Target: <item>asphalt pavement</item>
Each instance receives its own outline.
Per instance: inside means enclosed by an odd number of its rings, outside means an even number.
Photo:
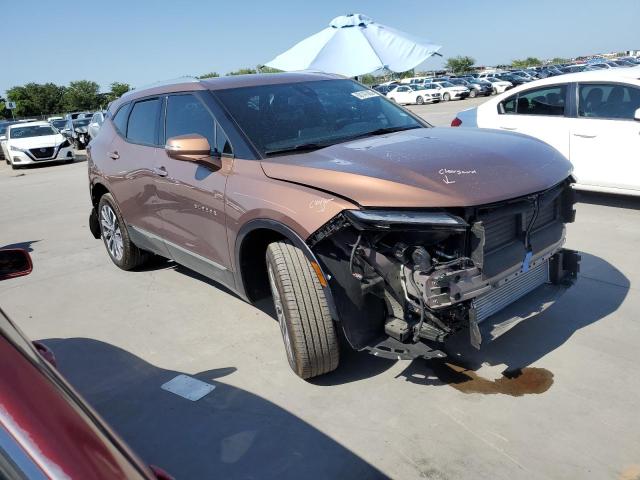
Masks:
[[[32,339],[42,339],[56,354],[61,372],[147,462],[160,465],[179,479],[228,478],[269,478],[526,479],[637,479],[640,474],[640,376],[636,367],[640,337],[640,269],[640,200],[600,195],[581,195],[576,223],[569,226],[567,246],[582,251],[582,270],[576,285],[545,313],[520,325],[477,353],[469,349],[446,361],[391,361],[345,350],[338,371],[306,383],[289,371],[277,323],[266,311],[247,304],[210,281],[170,262],[159,261],[139,271],[124,272],[112,265],[101,242],[92,238],[88,228],[89,200],[85,160],[70,164],[15,170],[0,165],[0,246],[19,246],[30,249],[35,266],[32,275],[0,283],[0,305]],[[203,399],[192,402],[160,388],[181,372],[216,386]],[[458,110],[480,103],[481,99],[412,108],[433,123],[447,125]]]

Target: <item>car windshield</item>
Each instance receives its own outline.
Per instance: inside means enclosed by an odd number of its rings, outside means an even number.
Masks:
[[[83,118],[81,119],[73,120],[73,124],[74,128],[76,127],[80,127],[85,126],[89,124],[91,120],[90,118]]]
[[[440,85],[446,88],[450,87],[454,87],[455,85],[447,81],[444,81],[440,83]]]
[[[35,126],[13,127],[9,131],[10,138],[15,139],[23,138],[44,136],[51,135],[55,135],[57,132],[49,125],[36,125]]]
[[[51,123],[54,127],[60,130],[61,129],[65,128],[65,126],[67,123],[67,121],[63,119],[59,120],[53,120]]]
[[[426,126],[402,109],[380,95],[353,81],[339,79],[253,86],[218,90],[214,92],[257,150],[266,155],[296,150],[311,150],[365,136],[422,127]]]

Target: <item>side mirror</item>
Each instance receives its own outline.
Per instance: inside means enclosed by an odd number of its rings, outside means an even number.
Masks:
[[[636,121],[640,121],[640,108],[639,108],[637,109],[636,109],[634,114],[634,118]]]
[[[27,275],[32,272],[32,262],[29,253],[23,249],[7,249],[5,250],[0,250],[0,280],[2,280]]]
[[[221,167],[220,157],[212,156],[211,147],[207,139],[201,135],[197,134],[187,134],[169,138],[166,143],[165,150],[168,156],[177,160],[208,164],[217,168]]]

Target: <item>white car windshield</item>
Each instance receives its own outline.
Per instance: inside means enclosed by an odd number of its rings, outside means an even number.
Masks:
[[[24,138],[54,135],[57,133],[50,125],[37,125],[35,126],[16,127],[9,129],[9,138],[15,139]]]

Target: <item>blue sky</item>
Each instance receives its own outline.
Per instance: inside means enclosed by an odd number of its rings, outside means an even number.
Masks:
[[[229,1],[159,0],[58,1],[33,0],[3,2],[2,9],[4,46],[2,53],[3,65],[0,76],[0,93],[14,85],[50,81],[60,84],[82,79],[95,80],[105,89],[112,81],[122,81],[137,86],[189,74],[196,75],[211,71],[225,72],[266,62],[305,37],[326,27],[333,17],[348,13],[363,13],[377,21],[425,38],[444,46],[441,52],[445,58],[460,54],[473,56],[479,64],[490,65],[528,56],[546,57],[565,56],[640,48],[638,21],[640,17],[640,0],[616,0],[609,2],[590,0],[492,0],[350,1],[346,0],[296,1]],[[430,68],[441,65],[442,59],[431,59],[424,66]]]

